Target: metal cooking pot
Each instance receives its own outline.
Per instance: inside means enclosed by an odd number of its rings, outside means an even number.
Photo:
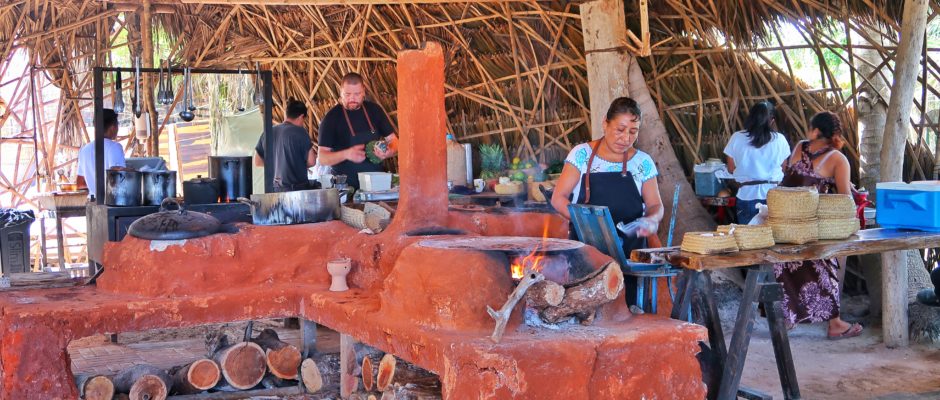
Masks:
[[[198,174],[196,178],[183,182],[183,190],[184,198],[187,204],[211,204],[218,203],[220,190],[219,189],[219,180],[212,178],[204,178]]]
[[[240,197],[249,197],[252,193],[252,157],[248,156],[243,157],[239,156],[209,156],[209,176],[219,180],[220,188],[220,202],[228,202],[235,201]]]
[[[164,199],[169,198],[176,197],[176,171],[170,171],[164,170],[162,171],[145,171],[141,172],[142,176],[143,194],[143,205],[160,205]]]
[[[210,235],[219,231],[222,224],[216,218],[204,213],[188,211],[174,199],[168,197],[160,204],[160,211],[135,220],[128,229],[128,234],[142,239],[155,240],[182,240]],[[170,205],[175,205],[177,209],[169,209]]]
[[[335,189],[317,189],[275,193],[257,194],[251,195],[251,199],[239,198],[239,201],[250,205],[254,225],[281,225],[320,222],[341,219],[341,210],[339,198],[339,192]]]
[[[140,172],[132,169],[121,168],[119,169],[110,169],[106,171],[106,185],[105,204],[116,206],[140,206],[142,202],[142,191],[141,176]]]

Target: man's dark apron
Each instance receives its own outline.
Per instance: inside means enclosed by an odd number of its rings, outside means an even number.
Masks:
[[[370,142],[382,139],[372,121],[364,102],[359,109],[364,113],[369,129],[356,131],[353,126],[347,110],[341,106],[350,134],[350,147],[358,145],[366,145]],[[383,172],[382,165],[377,165],[366,159],[362,163],[375,168],[364,168],[360,167],[360,169],[367,170],[361,172]],[[347,178],[346,182],[357,189],[360,187],[358,179],[358,174],[350,174]]]
[[[644,201],[635,183],[631,172],[627,171],[627,157],[622,162],[621,172],[590,172],[595,157],[601,143],[600,139],[592,146],[592,153],[588,160],[587,167],[582,177],[577,204],[607,206],[615,225],[620,222],[629,223],[644,215]],[[618,230],[616,231],[623,243],[623,249],[625,256],[629,258],[633,249],[647,248],[647,237],[627,236]],[[632,305],[636,303],[636,278],[631,276],[624,276],[625,282],[625,292],[627,303]]]

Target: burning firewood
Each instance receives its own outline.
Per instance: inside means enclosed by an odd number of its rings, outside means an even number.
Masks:
[[[221,348],[213,355],[213,360],[217,362],[227,383],[237,389],[246,390],[251,388],[260,383],[264,376],[266,371],[266,359],[265,354],[259,345],[251,342],[241,342],[230,346]]]
[[[170,386],[170,378],[164,370],[150,365],[146,365],[140,364],[124,370],[117,374],[113,379],[114,387],[117,392],[123,393],[127,393],[130,400],[163,400],[167,397]]]
[[[114,385],[111,379],[105,376],[90,374],[88,375],[81,375],[76,377],[76,382],[79,392],[80,398],[87,400],[111,400],[114,396],[115,390]]]
[[[213,360],[207,359],[200,359],[186,365],[171,370],[172,382],[172,391],[176,394],[192,394],[202,392],[215,386],[221,378],[221,372],[219,367]]]
[[[265,354],[266,365],[271,374],[281,379],[296,379],[301,361],[301,355],[298,348],[285,342],[281,341],[276,332],[272,329],[264,329],[258,336],[250,341],[257,344],[264,350]]]
[[[565,288],[561,285],[555,282],[544,280],[533,285],[526,294],[526,299],[529,306],[540,310],[552,306],[556,306],[562,302],[565,292]]]
[[[526,268],[523,272],[523,276],[509,297],[506,303],[497,311],[488,306],[486,307],[489,314],[496,322],[496,326],[490,339],[495,343],[499,343],[503,335],[511,313],[512,311],[531,286],[546,279],[542,274],[530,268]]]
[[[565,285],[564,299],[557,306],[547,307],[540,312],[540,317],[545,321],[551,323],[558,323],[576,315],[580,321],[590,323],[593,319],[597,307],[614,300],[624,288],[624,280],[619,265],[615,262],[610,262],[594,273],[578,281]]]

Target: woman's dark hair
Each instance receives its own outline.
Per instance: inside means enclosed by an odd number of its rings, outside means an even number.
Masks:
[[[619,97],[614,100],[609,107],[605,117],[607,121],[611,121],[618,116],[624,114],[629,114],[635,116],[634,122],[642,119],[642,113],[637,102],[631,98],[625,97]]]
[[[845,142],[843,136],[842,125],[838,116],[833,113],[824,111],[813,116],[810,122],[811,129],[813,128],[818,129],[820,133],[820,137],[829,139],[835,149],[841,149]]]
[[[770,142],[773,132],[772,128],[775,118],[775,106],[766,100],[753,105],[750,109],[747,117],[744,123],[744,127],[750,140],[750,144],[756,148],[760,148]]]

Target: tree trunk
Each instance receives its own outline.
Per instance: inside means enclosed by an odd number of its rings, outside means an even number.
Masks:
[[[200,359],[179,368],[171,374],[173,383],[172,391],[176,394],[194,394],[214,387],[219,381],[221,377],[221,372],[219,367],[213,360],[207,359]]]
[[[918,65],[921,59],[925,33],[928,7],[928,0],[906,0],[905,5],[895,69],[894,81],[887,113],[885,131],[883,137],[884,145],[881,152],[881,160],[903,160],[908,131],[915,84],[918,76]],[[907,346],[909,341],[907,314],[907,297],[904,292],[892,297],[883,294],[884,312],[904,316],[903,320],[884,327],[884,343],[889,348]],[[892,268],[893,265],[907,265],[905,252],[887,252],[882,255],[883,265],[888,266],[884,278],[886,282],[908,282],[908,268]],[[903,177],[903,162],[884,163],[881,169],[883,181],[900,181]]]
[[[336,354],[321,354],[314,357],[305,359],[302,363],[300,377],[308,393],[315,393],[324,387],[339,385],[340,367],[339,356]]]
[[[130,400],[162,400],[167,397],[170,386],[170,379],[164,370],[158,368],[150,365],[136,365],[132,367],[122,371],[113,378],[114,387],[117,392],[123,393],[127,393]]]
[[[631,58],[629,65],[630,96],[639,103],[643,116],[640,133],[637,142],[637,148],[646,152],[653,158],[659,173],[659,187],[665,213],[665,217],[660,225],[659,236],[664,244],[668,229],[669,219],[673,212],[678,212],[676,222],[673,245],[679,245],[685,232],[698,231],[710,231],[716,228],[715,222],[698,200],[679,162],[650,91],[642,71],[635,59]],[[671,209],[676,184],[680,184],[680,206],[678,211]]]
[[[581,281],[566,285],[564,297],[559,305],[542,309],[539,314],[544,321],[551,323],[557,323],[574,316],[579,316],[579,320],[593,319],[594,313],[598,307],[614,300],[623,289],[623,276],[619,265],[615,262],[610,262],[594,274]]]

